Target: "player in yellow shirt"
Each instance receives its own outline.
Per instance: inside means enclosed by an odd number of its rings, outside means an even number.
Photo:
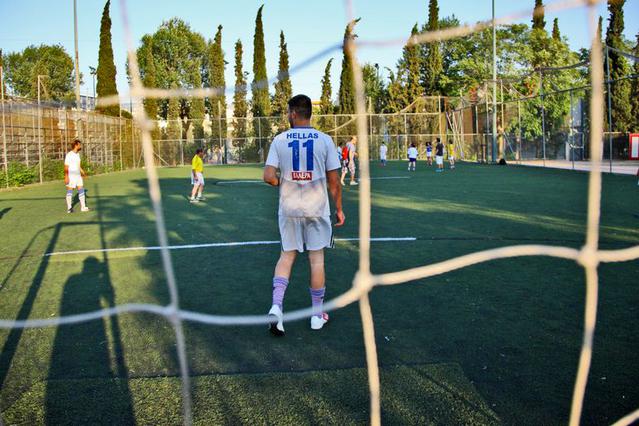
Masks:
[[[451,170],[455,168],[455,156],[456,158],[455,147],[453,141],[454,140],[449,140],[448,151],[448,157]]]
[[[197,149],[195,155],[192,160],[192,172],[191,176],[193,187],[190,199],[189,201],[192,203],[196,203],[204,200],[202,194],[204,186],[203,167],[203,156],[204,154],[202,149]]]

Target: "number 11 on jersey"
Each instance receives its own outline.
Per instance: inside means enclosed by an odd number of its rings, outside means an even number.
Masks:
[[[302,147],[306,149],[306,171],[313,171],[314,167],[313,144],[313,139],[310,139],[302,143]],[[294,140],[288,143],[288,147],[292,147],[292,157],[293,171],[300,171],[300,145],[299,140]]]

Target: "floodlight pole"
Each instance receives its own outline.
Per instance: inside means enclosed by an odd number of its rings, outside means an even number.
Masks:
[[[492,27],[493,35],[492,39],[493,45],[493,100],[492,123],[492,162],[495,163],[497,158],[496,157],[497,133],[497,113],[496,109],[497,105],[496,99],[497,93],[496,87],[497,81],[497,70],[496,47],[496,32],[495,9],[495,0],[492,0]]]
[[[74,28],[75,50],[75,83],[76,107],[79,111],[80,107],[80,84],[79,61],[78,41],[77,6],[77,0],[73,0],[74,20]]]

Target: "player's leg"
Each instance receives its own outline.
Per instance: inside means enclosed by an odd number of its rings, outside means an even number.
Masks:
[[[77,189],[78,190],[78,194],[81,206],[81,211],[85,212],[91,210],[87,207],[86,202],[86,198],[85,191],[83,186],[78,186]]]
[[[356,168],[354,159],[350,161],[349,162],[348,168],[350,175],[350,185],[356,185],[358,184],[355,179]]]
[[[202,173],[198,173],[198,178],[199,186],[197,194],[197,200],[200,201],[204,201],[204,198],[202,194],[205,183],[204,182],[204,178]]]
[[[348,170],[348,166],[345,161],[342,161],[342,171],[340,181],[342,186],[346,185],[345,184],[344,180],[346,176]]]
[[[288,285],[291,272],[297,253],[294,249],[290,251],[281,251],[280,257],[275,268],[272,287],[272,305],[268,314],[272,319],[269,324],[269,328],[272,334],[279,336],[285,335],[283,324],[283,303],[286,290]]]
[[[194,181],[194,182],[190,198],[191,203],[192,202],[197,202],[196,195],[198,193],[199,187],[200,186],[198,180]]]
[[[328,315],[323,312],[323,303],[325,295],[325,279],[324,256],[324,251],[322,249],[309,251],[309,259],[311,275],[311,284],[310,291],[313,313],[311,320],[311,328],[316,330],[321,329],[328,320]]]
[[[70,186],[66,186],[66,199],[67,209],[67,213],[71,213],[73,212],[72,207],[73,194],[73,190]]]

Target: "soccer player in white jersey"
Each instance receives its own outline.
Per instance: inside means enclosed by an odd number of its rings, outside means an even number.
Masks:
[[[380,161],[382,166],[386,166],[387,156],[387,146],[384,141],[382,141],[379,149],[380,155]]]
[[[264,181],[273,186],[279,186],[279,227],[281,238],[281,254],[274,271],[272,294],[272,306],[269,312],[271,318],[270,331],[276,335],[284,335],[282,316],[284,296],[297,253],[308,250],[311,275],[310,291],[313,310],[311,321],[311,329],[320,330],[328,320],[328,315],[322,311],[325,291],[324,248],[332,246],[332,232],[328,194],[329,191],[336,207],[336,226],[343,225],[345,218],[342,208],[342,198],[339,172],[340,164],[335,152],[335,145],[329,136],[310,126],[312,107],[310,98],[304,95],[296,95],[288,101],[288,118],[291,128],[275,137],[270,147],[264,170]],[[278,168],[280,172],[279,178],[277,174]]]
[[[408,148],[407,155],[409,160],[408,167],[408,171],[415,171],[418,154],[418,151],[414,143],[411,143],[410,147]]]
[[[86,175],[85,171],[81,168],[81,159],[79,153],[81,149],[81,141],[77,139],[72,142],[72,150],[66,154],[64,164],[64,180],[66,187],[66,193],[67,213],[73,213],[72,202],[74,189],[77,189],[82,212],[86,212],[91,210],[86,206],[86,199],[83,179]]]

